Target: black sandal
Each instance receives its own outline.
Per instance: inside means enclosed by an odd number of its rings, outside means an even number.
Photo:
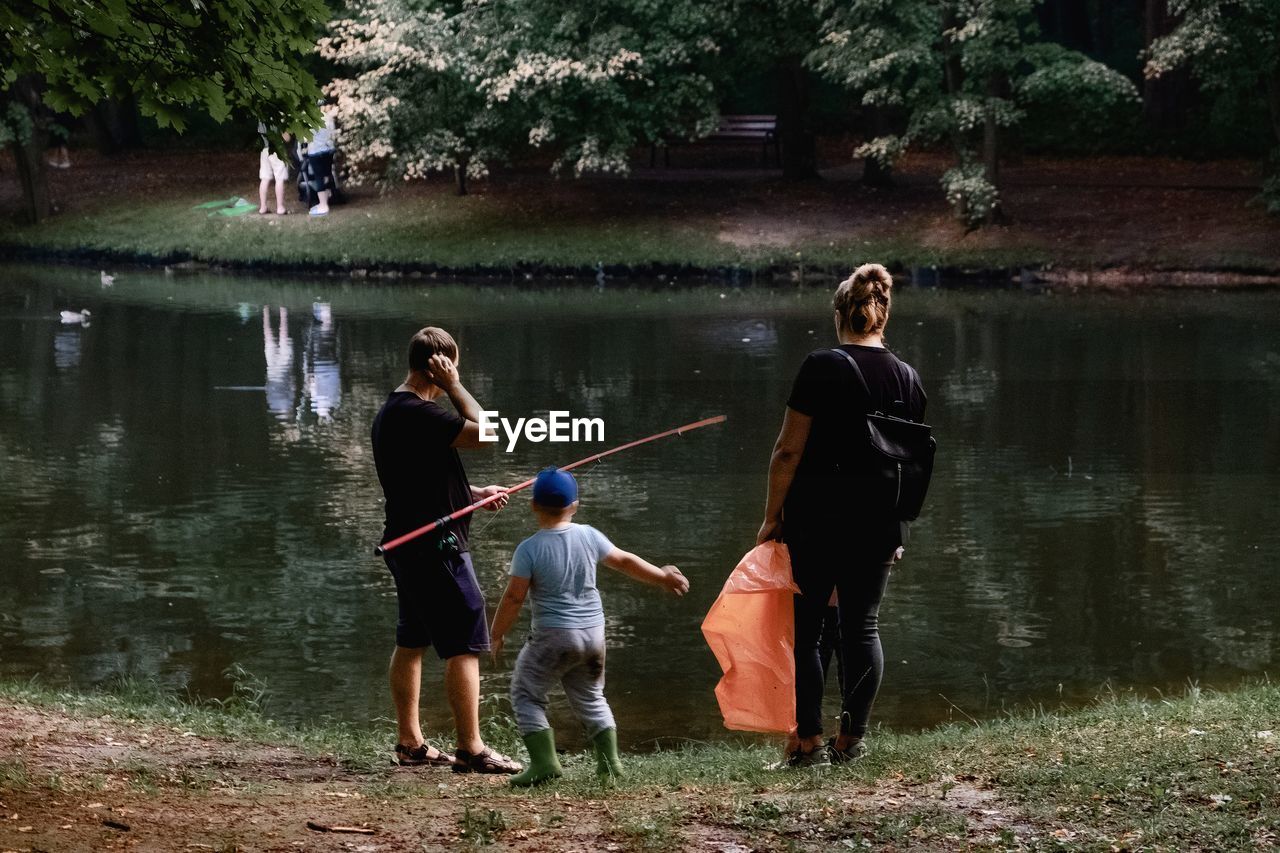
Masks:
[[[395,747],[395,757],[394,762],[400,766],[454,766],[455,762],[452,756],[437,749],[435,755],[430,755],[428,746],[425,742],[417,747],[410,748],[398,743]]]
[[[452,772],[459,773],[504,774],[515,774],[520,772],[524,769],[521,763],[486,747],[481,753],[474,754],[462,749],[456,749]]]

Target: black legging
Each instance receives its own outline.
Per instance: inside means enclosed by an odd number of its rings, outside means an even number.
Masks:
[[[841,734],[863,737],[883,674],[883,655],[878,630],[878,611],[893,563],[893,547],[861,552],[849,547],[847,538],[835,543],[807,539],[788,543],[794,578],[802,593],[794,596],[797,734],[801,739],[822,734],[822,701],[824,689],[824,668],[820,649],[824,619],[833,588],[837,590],[843,668]]]

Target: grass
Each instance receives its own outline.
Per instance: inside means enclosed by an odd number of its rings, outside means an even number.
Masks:
[[[92,717],[111,717],[126,723],[165,725],[203,736],[242,742],[291,746],[313,756],[335,758],[352,770],[369,770],[385,768],[386,733],[344,724],[297,728],[279,724],[264,711],[261,683],[237,679],[230,700],[201,700],[179,695],[149,680],[122,676],[94,692],[63,691],[34,681],[0,683],[0,698]],[[145,783],[152,775],[147,767],[132,767]],[[185,787],[199,786],[198,780],[185,780]]]
[[[32,781],[29,773],[21,762],[10,760],[0,760],[0,789],[12,789],[25,790],[32,786]]]
[[[258,268],[361,270],[430,270],[516,277],[529,270],[591,275],[600,263],[612,270],[676,274],[712,272],[747,283],[759,273],[795,277],[844,270],[852,257],[875,257],[890,265],[996,270],[1045,265],[1051,261],[1092,265],[1091,257],[1076,257],[1060,246],[1003,246],[963,241],[942,247],[925,245],[918,237],[919,222],[903,222],[893,231],[846,234],[836,238],[799,237],[781,243],[764,241],[749,245],[721,240],[719,217],[704,211],[573,206],[562,200],[548,207],[499,195],[403,195],[366,198],[321,220],[299,215],[265,219],[255,214],[226,218],[191,209],[196,197],[106,201],[60,215],[36,227],[11,227],[0,240],[0,247],[43,254],[104,255],[151,264],[184,261]],[[776,214],[783,225],[789,219],[783,208]]]
[[[822,182],[791,182],[730,167],[717,157],[711,170],[638,172],[635,179],[554,180],[539,167],[519,167],[476,185],[474,194],[457,198],[440,182],[353,190],[351,201],[324,218],[307,217],[291,199],[295,215],[225,217],[194,208],[199,202],[255,193],[243,155],[233,151],[175,152],[152,150],[99,162],[95,181],[93,154],[73,173],[53,175],[53,191],[63,210],[39,226],[6,227],[0,235],[0,254],[65,255],[104,263],[195,261],[238,268],[393,274],[442,272],[519,279],[527,275],[593,276],[601,263],[613,277],[628,272],[685,279],[705,273],[746,285],[762,274],[785,280],[832,274],[871,257],[899,268],[939,266],[998,275],[1024,267],[1060,266],[1079,271],[1115,267],[1275,273],[1274,222],[1245,202],[1255,191],[1236,163],[1188,165],[1158,158],[1057,160],[1033,158],[1010,168],[1006,197],[1011,223],[970,233],[954,222],[936,180],[948,157],[926,152],[900,163],[898,188],[888,191],[865,188],[849,170],[831,172]],[[0,180],[0,219],[16,214],[16,183]],[[1132,190],[1119,194],[1108,187],[1116,180],[1132,182]],[[844,165],[844,150],[829,165]],[[202,179],[190,182],[196,162]]]
[[[494,809],[475,809],[467,805],[459,822],[459,837],[471,846],[479,847],[491,845],[507,827],[506,819],[502,812]]]
[[[1024,247],[950,247],[944,250],[922,245],[908,234],[839,240],[808,240],[784,246],[762,244],[745,248],[719,239],[714,217],[673,215],[663,210],[648,215],[559,210],[546,215],[489,196],[414,196],[382,198],[351,208],[335,208],[333,215],[319,220],[302,215],[267,221],[252,214],[237,218],[211,217],[191,209],[190,199],[106,204],[89,212],[64,214],[36,227],[11,228],[0,246],[49,252],[102,253],[154,262],[194,261],[252,267],[359,269],[432,269],[516,276],[523,269],[548,269],[590,275],[601,262],[610,269],[721,271],[749,279],[754,271],[771,271],[797,275],[847,267],[850,257],[872,256],[902,267],[939,265],[1000,270],[1047,263],[1050,251]]]
[[[630,812],[619,815],[613,831],[632,848],[647,851],[676,850],[681,846],[678,828],[684,813],[681,809],[675,808],[656,810],[640,807],[634,807]]]
[[[530,791],[491,786],[451,792],[459,801],[458,837],[475,846],[491,845],[512,829],[511,815],[539,814],[543,825],[555,825],[569,804],[605,801],[613,819],[607,834],[627,850],[678,849],[691,832],[718,830],[746,834],[764,850],[834,844],[859,850],[864,839],[896,846],[971,844],[977,849],[1257,849],[1280,841],[1280,687],[1262,682],[1223,693],[1192,689],[1177,698],[1104,697],[1084,709],[1021,714],[979,724],[953,725],[922,733],[877,733],[871,754],[861,762],[824,771],[780,773],[763,768],[775,755],[772,749],[744,743],[696,744],[625,758],[627,778],[606,787],[594,778],[594,763],[586,753],[564,756],[565,779]],[[332,725],[295,729],[276,724],[256,705],[231,703],[220,706],[180,700],[142,682],[124,681],[112,693],[67,693],[28,683],[0,685],[0,695],[9,700],[124,721],[167,724],[208,736],[286,745],[337,758],[346,766],[383,772],[385,733]],[[126,768],[135,790],[184,789],[198,795],[208,784],[201,778],[175,778],[140,763]],[[423,786],[372,778],[361,790],[372,799],[424,796]],[[0,789],[38,786],[19,762],[0,762]],[[490,708],[488,737],[515,739],[508,718]],[[61,777],[48,787],[59,790],[72,782]]]

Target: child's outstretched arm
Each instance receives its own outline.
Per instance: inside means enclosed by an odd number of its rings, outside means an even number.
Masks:
[[[636,555],[614,547],[601,561],[608,567],[614,569],[634,579],[666,589],[682,597],[689,590],[689,581],[675,565],[668,565],[660,567],[648,562]]]
[[[491,636],[491,654],[496,658],[500,655],[503,647],[505,635],[515,623],[529,590],[531,583],[529,578],[511,576],[506,589],[495,614],[490,632]]]

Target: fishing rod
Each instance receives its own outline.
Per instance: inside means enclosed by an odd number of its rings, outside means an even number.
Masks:
[[[375,556],[382,556],[387,552],[469,514],[506,496],[532,486],[536,480],[536,476],[509,488],[505,491],[483,499],[435,520],[430,523],[375,547],[374,552]],[[696,429],[721,423],[726,420],[725,414],[712,417],[661,432],[590,456],[559,468],[563,472],[600,460],[614,454],[673,435],[680,435]]]

